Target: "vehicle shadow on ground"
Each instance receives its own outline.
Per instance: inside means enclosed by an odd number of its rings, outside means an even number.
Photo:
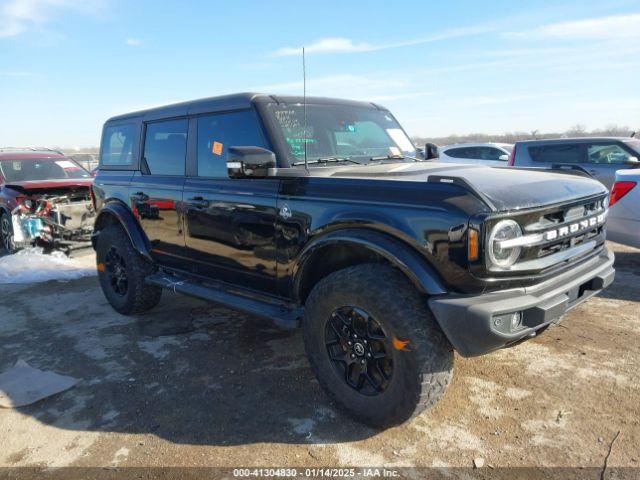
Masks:
[[[605,298],[629,301],[640,302],[640,266],[640,250],[632,250],[630,251],[616,251],[614,268],[616,269],[616,276],[613,284],[598,295]]]
[[[336,409],[321,390],[307,363],[300,332],[283,331],[260,319],[168,292],[164,293],[163,302],[150,313],[136,317],[126,317],[114,313],[101,295],[96,278],[60,284],[56,282],[43,283],[27,295],[14,295],[11,313],[17,320],[15,328],[2,324],[2,345],[5,352],[0,359],[0,372],[22,357],[33,366],[82,379],[76,387],[19,410],[46,424],[72,430],[153,434],[175,443],[214,445],[232,445],[262,442],[299,443],[331,443],[353,441],[374,435],[376,431],[360,425]],[[47,298],[47,306],[39,305]]]

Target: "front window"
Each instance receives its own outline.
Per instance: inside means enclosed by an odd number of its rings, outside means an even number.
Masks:
[[[601,143],[599,144],[590,144],[587,148],[587,154],[590,163],[601,164],[626,164],[630,159],[631,155],[619,145],[610,143]]]
[[[370,108],[339,105],[325,105],[311,104],[306,106],[306,123],[304,106],[300,104],[291,105],[269,104],[268,110],[278,127],[288,148],[290,164],[304,163],[306,146],[307,161],[312,162],[319,160],[335,158],[348,159],[362,163],[366,163],[378,157],[416,156],[416,150],[411,141],[391,114],[387,111]]]
[[[89,173],[73,160],[66,158],[38,158],[7,160],[0,161],[0,170],[6,182],[38,181],[47,180],[74,179],[91,178]]]

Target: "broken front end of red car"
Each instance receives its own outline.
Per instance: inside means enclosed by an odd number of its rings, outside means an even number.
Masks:
[[[90,196],[90,184],[84,182],[76,185],[56,185],[54,181],[46,185],[32,186],[26,182],[19,184],[9,184],[4,187],[18,192],[15,198],[17,205],[12,211],[11,216],[14,248],[18,249],[36,245],[68,252],[75,249],[89,246],[95,216],[95,212]]]

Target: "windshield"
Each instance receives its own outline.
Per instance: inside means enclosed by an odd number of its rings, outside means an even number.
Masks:
[[[66,158],[37,158],[35,159],[26,159],[4,160],[0,160],[0,170],[6,182],[12,182],[65,179],[72,179],[91,178],[90,174],[74,161]]]
[[[389,112],[372,108],[335,105],[323,105],[311,104],[306,106],[306,130],[304,118],[304,106],[300,104],[292,105],[268,104],[268,111],[277,124],[288,147],[289,159],[290,163],[304,162],[305,154],[305,142],[307,149],[307,160],[311,162],[321,159],[334,158],[346,158],[365,163],[376,157],[397,156],[416,156],[416,149],[395,119]]]

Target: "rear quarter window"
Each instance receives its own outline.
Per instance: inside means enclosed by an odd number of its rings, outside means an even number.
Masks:
[[[137,133],[137,128],[135,124],[122,124],[124,125],[110,126],[104,128],[100,157],[100,166],[127,167],[133,165],[133,154]]]
[[[578,144],[562,144],[560,145],[552,145],[530,146],[528,148],[531,159],[535,162],[554,163],[580,163],[584,161],[582,145]]]

